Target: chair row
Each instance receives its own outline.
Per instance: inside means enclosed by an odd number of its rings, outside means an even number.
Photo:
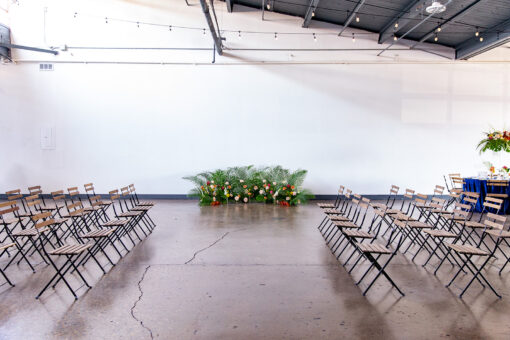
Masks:
[[[155,203],[140,201],[133,184],[122,188],[110,191],[108,200],[104,200],[101,196],[96,194],[92,182],[85,185],[86,199],[82,197],[77,187],[68,188],[66,193],[62,190],[53,192],[45,199],[40,186],[29,187],[29,195],[23,195],[19,189],[7,191],[7,202],[0,203],[0,257],[7,256],[7,263],[0,266],[0,273],[10,285],[15,286],[5,272],[12,264],[26,263],[33,272],[35,271],[34,259],[39,258],[41,262],[53,268],[55,272],[53,276],[36,297],[37,300],[49,287],[55,288],[57,284],[63,282],[77,300],[76,289],[73,289],[68,279],[71,275],[82,281],[87,288],[91,287],[81,272],[87,263],[92,262],[99,267],[103,275],[134,247],[152,232],[156,226],[148,213]]]
[[[377,270],[376,275],[363,292],[364,296],[379,277],[384,276],[403,296],[404,294],[391,278],[387,270],[387,266],[397,253],[405,254],[412,251],[412,262],[422,253],[426,253],[422,267],[428,266],[432,259],[437,259],[434,268],[434,276],[446,262],[456,267],[457,271],[446,286],[448,287],[463,273],[472,275],[471,280],[460,292],[461,298],[475,280],[483,286],[487,286],[501,299],[500,294],[492,287],[483,271],[490,260],[501,256],[502,264],[498,271],[500,275],[510,261],[509,245],[510,232],[505,229],[506,217],[497,215],[503,203],[501,199],[486,197],[482,214],[473,213],[478,198],[476,193],[468,193],[464,192],[460,195],[449,195],[446,200],[443,195],[444,188],[436,185],[433,196],[418,194],[407,188],[402,198],[398,197],[399,186],[392,185],[386,203],[373,203],[368,198],[357,195],[341,186],[334,203],[319,203],[319,207],[323,210],[324,218],[318,227],[331,250],[338,260],[346,252],[350,252],[343,264],[345,268],[353,261],[348,273],[353,272],[360,262],[367,261],[371,264],[356,284],[360,284],[373,269]]]

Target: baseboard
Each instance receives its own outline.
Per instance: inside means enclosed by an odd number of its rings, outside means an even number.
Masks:
[[[197,197],[190,197],[185,194],[138,194],[138,198],[145,200],[165,199],[166,200],[197,200]],[[384,200],[388,199],[389,195],[387,194],[368,194],[364,195],[360,195],[371,200]],[[336,194],[317,194],[313,200],[335,200],[337,196]],[[51,199],[51,195],[47,194],[43,194],[42,197],[45,199]],[[6,200],[7,196],[4,194],[0,194],[0,200]],[[396,198],[400,200],[404,199],[404,195],[397,195]],[[80,198],[86,199],[87,195],[83,194],[79,194]],[[438,196],[443,199],[447,199],[450,197],[447,195]],[[110,196],[107,194],[99,194],[106,199]]]

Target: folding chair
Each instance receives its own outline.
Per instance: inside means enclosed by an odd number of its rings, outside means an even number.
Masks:
[[[509,182],[508,180],[494,180],[490,179],[492,180],[487,180],[487,194],[485,194],[489,197],[502,199],[503,200],[507,200],[509,196],[508,194]]]
[[[497,297],[501,299],[501,297],[492,286],[482,272],[485,266],[494,255],[494,254],[498,248],[502,238],[501,237],[506,219],[506,217],[490,213],[488,213],[484,223],[496,233],[492,233],[497,235],[497,240],[491,252],[488,252],[479,248],[479,245],[477,246],[456,243],[448,244],[449,252],[455,253],[463,263],[459,270],[457,272],[446,286],[449,287],[455,280],[461,272],[465,272],[464,269],[465,267],[473,276],[469,282],[462,291],[459,297],[461,298],[476,278],[476,280],[485,288],[484,282],[493,292]],[[472,261],[473,256],[484,257],[487,259],[480,265],[478,266],[474,263],[477,261]]]
[[[153,202],[146,202],[146,205],[138,205],[134,197],[131,193],[130,189],[126,186],[121,188],[121,200],[125,203],[126,210],[131,211],[141,211],[143,212],[141,220],[147,228],[149,232],[153,232],[152,231],[156,225],[147,212],[153,207]]]
[[[5,244],[0,244],[0,258],[4,253],[8,253],[7,250],[12,247],[14,247],[17,245],[14,243],[9,243]],[[4,278],[9,285],[13,287],[15,286],[9,279],[3,270],[0,267],[0,273]]]
[[[350,220],[343,216],[346,212],[348,206],[351,199],[351,195],[352,191],[350,189],[346,189],[342,199],[340,195],[340,202],[337,208],[327,208],[323,210],[325,215],[318,227],[319,231],[324,235],[327,231],[333,225],[327,223],[331,221],[331,217],[337,217],[337,220]],[[322,231],[326,230],[326,232]]]
[[[155,204],[154,202],[150,201],[140,201],[137,194],[133,183],[129,185],[129,190],[132,195],[133,195],[136,202],[136,205],[141,206],[154,206]]]
[[[385,246],[374,242],[370,243],[364,243],[356,242],[355,245],[365,258],[371,263],[369,267],[355,285],[359,285],[373,268],[377,268],[377,273],[375,276],[362,293],[364,297],[380,276],[383,275],[402,296],[406,296],[405,295],[390,277],[386,270],[387,267],[395,256],[403,241],[403,234],[401,234],[396,246],[391,250],[389,239]],[[390,238],[395,230],[395,225],[403,229],[405,228],[406,221],[394,220],[393,224],[390,227],[392,231]],[[383,255],[388,257],[384,263],[379,262]]]
[[[147,235],[139,223],[143,215],[144,211],[125,211],[122,204],[118,190],[117,189],[109,192],[110,196],[110,200],[112,201],[112,206],[115,217],[115,221],[122,220],[128,220],[122,225],[124,233],[123,232],[122,236],[127,235],[135,247],[136,244],[130,234],[130,232],[133,232],[140,242],[142,239],[138,233],[137,233],[136,229],[137,225],[141,231],[147,236]],[[115,202],[117,202],[118,208],[116,208]],[[103,224],[104,226],[107,224]]]
[[[508,249],[510,249],[510,245],[508,241],[510,238],[510,231],[502,230],[504,229],[494,228],[489,224],[483,234],[480,244],[485,244],[486,247],[488,251],[492,250],[484,243],[484,239],[487,235],[492,241],[495,246],[495,251],[497,251],[498,249],[504,257],[504,262],[498,273],[500,276],[506,266],[510,261],[510,256],[500,247],[504,242]]]
[[[47,237],[44,232],[40,232],[39,241],[40,240],[41,244],[40,246],[51,266],[55,269],[56,273],[49,281],[36,297],[37,300],[51,285],[53,289],[61,281],[63,281],[75,298],[76,301],[78,298],[75,291],[66,279],[65,276],[71,269],[78,274],[78,275],[84,283],[86,287],[91,288],[91,287],[80,272],[76,263],[81,257],[88,253],[93,244],[66,244],[48,252],[44,246],[43,240]],[[50,214],[47,212],[32,216],[35,223],[36,230],[41,231],[55,223],[54,219],[50,218]],[[66,260],[63,264],[58,266],[56,262],[52,259],[52,255]],[[97,258],[95,263],[99,263]]]
[[[86,183],[88,184],[84,184],[85,191],[91,205],[92,205],[92,202],[90,202],[91,197],[99,197],[100,207],[101,205],[102,216],[102,220],[105,222],[109,220],[107,213],[108,208],[112,205],[112,201],[108,200],[104,200],[101,196],[96,194],[95,189],[93,183]]]
[[[336,198],[335,199],[334,203],[317,203],[317,205],[319,208],[326,209],[335,209],[337,208],[339,204],[341,199],[341,195],[343,194],[345,187],[342,185],[340,185],[339,189],[338,189]]]

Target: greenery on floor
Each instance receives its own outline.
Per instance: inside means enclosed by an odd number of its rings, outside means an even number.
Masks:
[[[199,205],[216,205],[232,203],[241,203],[258,202],[278,204],[282,206],[292,206],[305,203],[310,199],[315,197],[310,191],[301,187],[307,174],[306,170],[299,169],[295,171],[291,171],[280,166],[266,167],[255,167],[251,165],[250,166],[234,167],[212,171],[203,172],[193,176],[184,177],[184,179],[191,181],[196,186],[190,191],[189,196],[194,197],[199,197]]]

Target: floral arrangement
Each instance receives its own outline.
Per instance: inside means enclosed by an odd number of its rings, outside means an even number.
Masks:
[[[225,170],[220,169],[210,172],[203,172],[193,176],[183,177],[195,184],[195,188],[190,191],[189,196],[194,197],[199,197],[199,205],[213,206],[231,203],[241,203],[258,202],[278,204],[282,206],[294,206],[303,203],[314,197],[310,191],[302,188],[302,184],[308,171],[299,169],[293,172],[280,166],[257,168],[250,166],[232,167]]]
[[[482,140],[480,141],[477,147],[480,151],[480,153],[490,150],[496,152],[503,151],[510,152],[510,131],[502,131],[492,130],[494,131],[483,133],[487,136]]]

